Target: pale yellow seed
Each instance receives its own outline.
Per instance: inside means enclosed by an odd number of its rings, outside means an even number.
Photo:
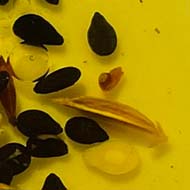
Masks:
[[[98,169],[106,173],[114,175],[118,175],[127,173],[132,171],[137,168],[140,162],[139,154],[137,152],[134,147],[120,140],[110,140],[93,147],[88,149],[83,153],[83,157],[86,164],[90,166]]]
[[[47,72],[49,67],[49,60],[47,52],[43,49],[39,47],[37,47],[26,45],[20,44],[22,45],[19,45],[15,48],[10,56],[10,61],[16,76],[22,80],[27,81],[32,81],[39,78]]]

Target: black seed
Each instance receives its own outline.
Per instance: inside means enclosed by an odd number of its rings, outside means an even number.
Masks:
[[[46,0],[48,3],[57,5],[59,2],[59,0]]]
[[[10,185],[11,182],[13,178],[13,174],[11,168],[7,165],[5,163],[1,164],[3,163],[0,163],[0,183],[4,183],[5,184]]]
[[[64,43],[64,39],[63,38],[50,23],[40,16],[39,15],[31,14],[27,14],[18,18],[15,22],[13,26],[13,30],[15,34],[16,35],[25,41],[22,43],[25,43],[31,45],[39,46],[43,47],[43,44],[50,45],[61,45]]]
[[[9,0],[0,0],[0,5],[4,5],[8,3]]]
[[[57,136],[49,135],[39,135],[41,136],[33,137],[29,138],[27,142],[27,146],[28,150],[33,157],[51,157],[62,156],[68,153],[68,149],[66,144],[65,144],[63,140],[59,139]]]
[[[69,119],[66,124],[65,127],[65,131],[68,137],[69,137],[74,141],[84,144],[89,144],[106,141],[107,139],[108,141],[109,137],[105,131],[100,127],[98,123],[91,119],[84,117],[74,117],[70,119]]]
[[[67,189],[62,182],[58,176],[53,173],[49,174],[51,175],[48,175],[46,179],[42,188],[42,190],[67,190]]]
[[[6,71],[0,71],[0,93],[7,87],[10,77],[9,73]]]
[[[59,124],[52,118],[46,113],[42,111],[38,110],[28,110],[19,114],[19,115],[17,118],[17,127],[20,132],[29,137],[36,136],[42,134],[54,134],[56,135],[62,133],[63,130]]]
[[[27,151],[26,147],[23,146],[23,145],[16,143],[9,143],[0,148],[0,165],[5,165],[9,166],[11,170],[13,175],[19,174],[20,173],[27,169],[29,167],[31,160],[31,158]]]
[[[64,67],[66,68],[62,68],[46,76],[36,83],[35,88],[34,86],[34,90],[36,93],[40,93],[42,94],[46,93],[50,93],[58,91],[73,85],[80,77],[81,75],[81,73],[79,69],[74,67]]]
[[[114,29],[106,20],[100,13],[96,12],[93,17],[91,23],[91,24],[88,30],[88,41],[91,48],[95,53],[102,56],[109,55],[115,51],[117,44],[117,38],[116,33]]]

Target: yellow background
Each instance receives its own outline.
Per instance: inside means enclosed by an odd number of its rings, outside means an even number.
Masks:
[[[33,0],[29,1],[17,0],[13,7],[11,3],[5,7],[0,7],[0,53],[5,57],[11,54],[12,49],[21,41],[12,32],[11,27],[17,17],[25,13],[37,13],[47,19],[65,37],[65,44],[60,47],[47,46],[51,71],[64,66],[76,66],[82,70],[82,76],[78,84],[64,91],[51,95],[37,95],[32,92],[33,83],[15,80],[17,95],[17,112],[32,108],[45,110],[63,126],[69,117],[84,114],[52,103],[47,98],[63,96],[77,96],[82,94],[108,98],[128,104],[138,109],[152,119],[160,122],[169,139],[169,143],[150,149],[147,144],[142,141],[139,134],[137,135],[132,132],[123,133],[123,129],[117,126],[104,126],[113,138],[120,138],[135,146],[141,155],[141,166],[135,171],[129,174],[121,176],[112,176],[102,173],[91,168],[87,168],[82,159],[81,154],[86,147],[73,143],[64,135],[60,136],[69,144],[70,155],[62,157],[49,159],[40,159],[34,158],[29,169],[14,178],[12,185],[26,190],[41,189],[46,176],[52,171],[60,176],[69,190],[153,190],[169,189],[176,190],[188,189],[190,168],[189,164],[190,146],[189,134],[190,102],[190,13],[190,0],[143,0],[143,4],[136,0],[85,0],[81,1],[75,0],[62,0],[59,7],[49,5],[41,0]],[[115,28],[118,38],[118,47],[114,55],[107,57],[99,57],[92,52],[88,45],[86,35],[91,19],[95,11],[101,12]],[[101,72],[108,71],[117,66],[122,66],[125,75],[117,88],[104,95],[98,86],[97,79]],[[26,140],[19,132],[8,124],[4,115],[2,127],[6,130],[0,140],[0,144],[16,141],[24,144]],[[159,34],[155,31],[155,27],[161,30]]]

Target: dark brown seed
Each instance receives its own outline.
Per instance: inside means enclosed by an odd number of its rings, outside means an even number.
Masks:
[[[59,124],[51,117],[46,113],[42,111],[38,110],[26,110],[18,115],[17,120],[17,127],[20,132],[29,137],[41,135],[39,134],[52,134],[56,135],[62,133],[63,130]]]
[[[93,17],[89,28],[88,30],[88,34],[87,35],[89,44],[92,50],[97,54],[103,56],[109,55],[113,53],[116,48],[117,44],[117,38],[116,33],[114,29],[107,21],[104,17],[104,16],[97,12],[96,12]]]
[[[68,149],[67,146],[64,141],[57,137],[58,136],[50,135],[40,135],[36,137],[33,137],[29,138],[27,142],[27,146],[28,150],[33,157],[53,157],[62,156],[68,153]]]
[[[42,94],[55,92],[71,86],[74,85],[75,82],[78,81],[81,75],[81,73],[79,69],[74,67],[66,67],[55,71],[46,76],[37,82],[34,88],[34,90],[36,93],[40,93]]]
[[[16,143],[9,143],[0,148],[0,165],[6,165],[10,167],[13,175],[19,174],[20,173],[27,169],[29,166],[31,161],[31,157],[28,153],[26,147],[20,144]]]
[[[9,73],[6,71],[0,71],[0,93],[5,89],[6,89],[7,86],[10,78]]]
[[[86,144],[90,144],[94,143],[101,142],[105,141],[109,139],[109,137],[105,131],[100,127],[98,123],[93,120],[86,117],[74,117],[70,119],[69,119],[66,124],[65,127],[65,131],[68,137],[75,141],[79,143]]]
[[[59,0],[46,0],[48,3],[56,5],[59,3]]]
[[[62,182],[58,176],[53,173],[52,173],[48,175],[46,179],[42,188],[42,190],[67,190],[67,189]]]
[[[38,15],[34,14],[27,14],[18,18],[15,22],[13,26],[13,33],[25,41],[21,42],[29,45],[42,46],[42,48],[44,44],[49,45],[61,45],[64,43],[64,39],[49,22],[42,17]]]

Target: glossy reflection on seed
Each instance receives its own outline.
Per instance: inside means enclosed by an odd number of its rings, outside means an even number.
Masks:
[[[54,135],[40,135],[38,136],[29,138],[27,142],[27,146],[28,150],[33,157],[53,157],[62,156],[68,153],[68,148],[64,141],[56,136]]]
[[[0,165],[6,165],[10,167],[13,175],[19,174],[20,173],[26,170],[29,166],[31,161],[31,157],[30,154],[28,154],[26,147],[20,144],[16,143],[9,143],[0,148]]]
[[[109,138],[108,134],[101,128],[97,122],[89,118],[85,117],[74,117],[70,119],[69,119],[66,124],[65,127],[65,131],[68,137],[72,139],[73,141],[84,144],[90,144],[94,143],[101,142],[108,140]]]

